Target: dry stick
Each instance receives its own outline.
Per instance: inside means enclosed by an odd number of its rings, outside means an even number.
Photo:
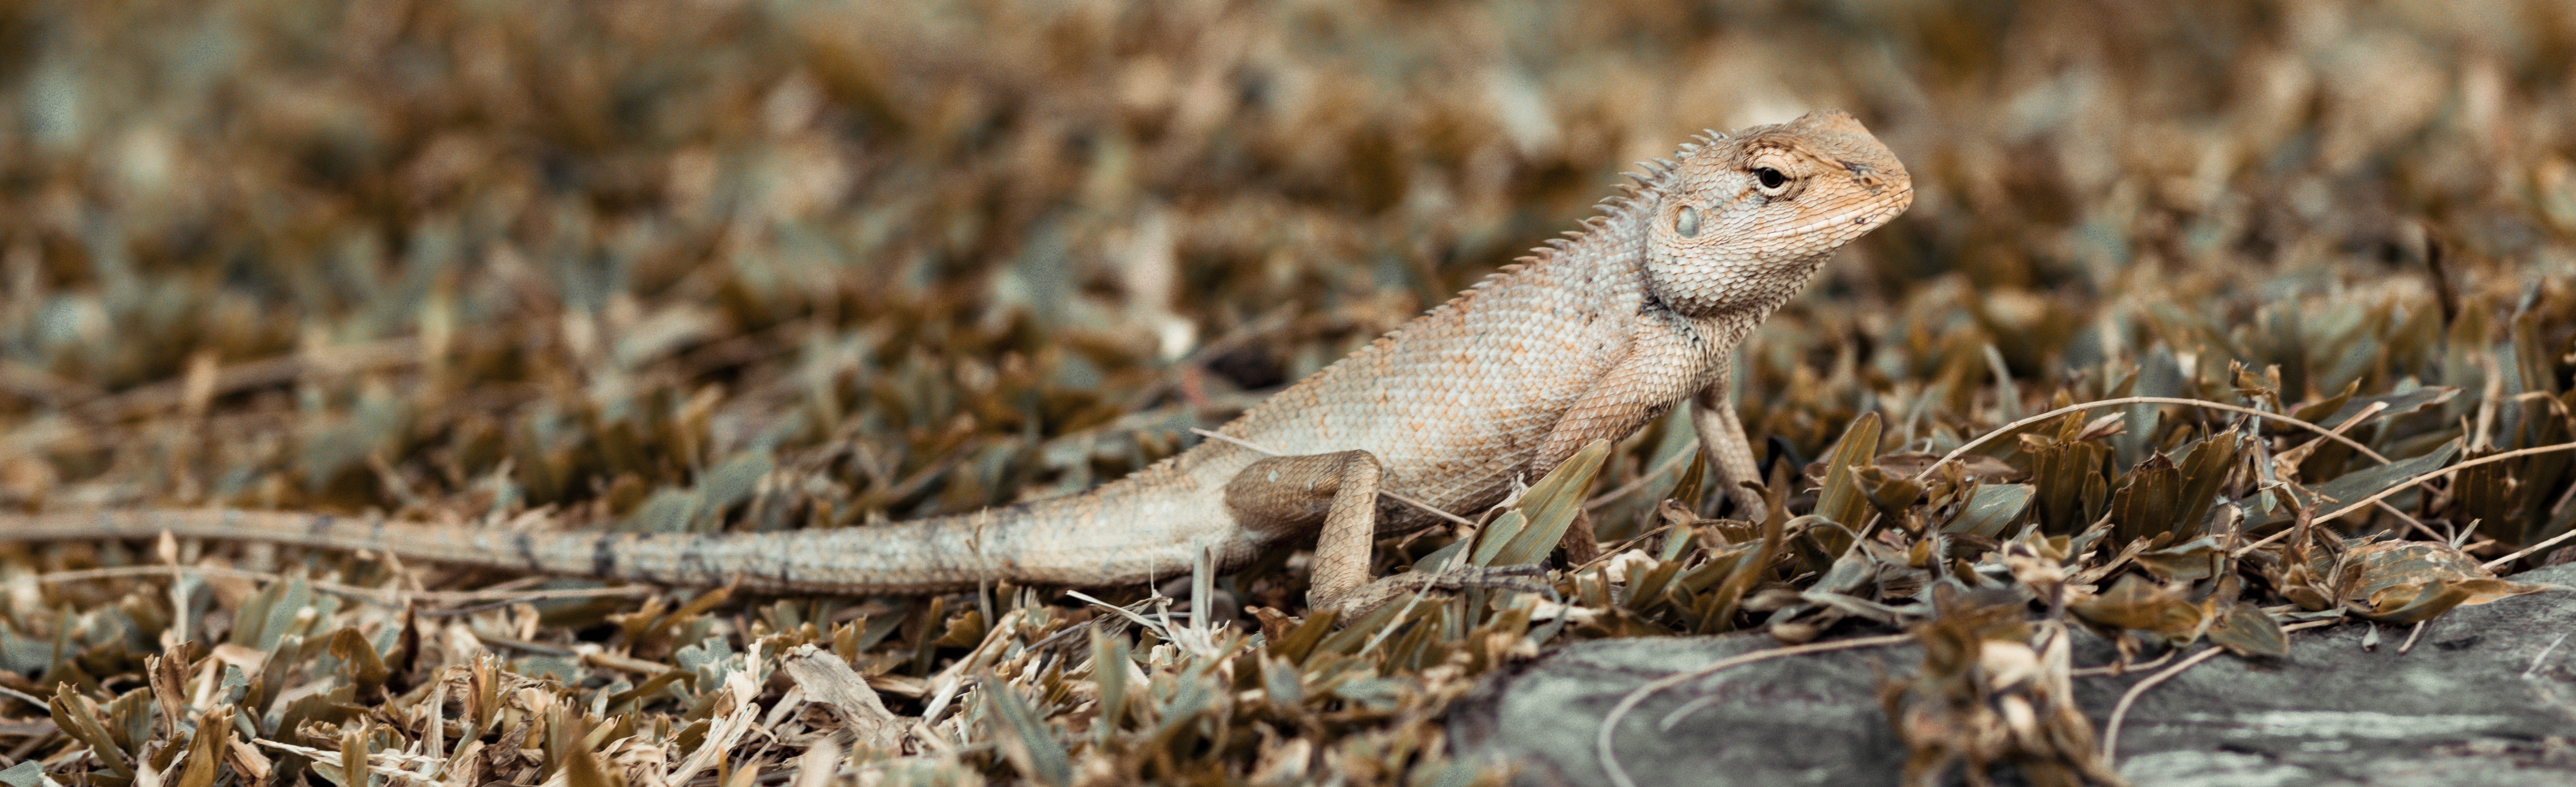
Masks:
[[[2522,675],[2525,679],[2535,675],[2537,671],[2555,649],[2568,638],[2569,634],[2562,634],[2555,639],[2536,656],[2530,665]]]
[[[2386,401],[2377,401],[2333,428],[2333,434],[2343,434],[2386,409],[2388,405]],[[2438,537],[2431,528],[2416,518],[2393,506],[2383,503],[2377,506],[2429,537]],[[2322,442],[2318,440],[2312,440],[2277,456],[2276,460],[2289,462],[2294,464],[2301,462]]]
[[[1600,554],[1588,561],[1569,570],[1568,574],[1576,573],[1607,561],[1642,543],[1647,539],[1670,531],[1675,525],[1668,523],[1626,539],[1611,547],[1604,547]]]
[[[1596,510],[1624,496],[1644,488],[1648,483],[1684,460],[1693,458],[1700,449],[1699,441],[1693,437],[1684,450],[1678,451],[1635,480],[1594,497],[1584,503],[1584,510]]]
[[[2556,536],[2501,558],[2482,564],[2482,568],[2492,571],[2501,566],[2509,565],[2514,561],[2569,540],[2576,537],[2576,529],[2571,529]]]
[[[2113,406],[2144,403],[2196,406],[2246,414],[2304,428],[2346,445],[2382,464],[2391,463],[2389,459],[2369,447],[2329,429],[2290,416],[2205,400],[2169,397],[2133,396],[2074,404],[2014,421],[1963,444],[1912,477],[1918,479],[1925,478],[1944,464],[1950,463],[1977,447],[2022,427],[2068,413]]]
[[[2376,401],[2331,429],[2333,434],[2343,434],[2388,408],[2387,401]],[[2313,440],[2275,456],[2276,461],[2294,466],[2302,462],[2315,451],[2320,442]]]
[[[1460,525],[1474,527],[1476,522],[1440,509],[1418,500],[1389,490],[1381,489],[1379,495],[1433,514]],[[1206,438],[1219,440],[1272,457],[1283,456],[1282,453],[1245,440],[1204,429],[1192,428],[1191,432]]]
[[[2086,668],[2078,668],[2070,671],[2070,677],[2114,676],[2126,674],[2130,672],[2155,668],[2172,659],[2181,650],[2173,648],[2155,659],[2142,663],[2129,665],[2115,664]]]
[[[2463,469],[2526,455],[2576,449],[2576,442],[2572,442],[2509,451],[2459,463],[2414,477],[2381,491],[2361,501],[2315,518],[2314,522],[2321,523],[2342,517],[2414,486],[2449,475]],[[2283,537],[2290,531],[2285,530],[2234,551],[2233,556],[2242,556],[2257,548],[2267,545]]]
[[[2334,427],[2334,435],[2343,435],[2388,408],[2388,401],[2373,401],[2371,404]],[[2416,530],[2434,538],[2439,538],[2423,520],[2416,520],[2413,514],[2407,514],[2391,504],[2380,504],[2380,512],[2387,512]],[[2308,453],[2316,453],[2316,445],[2322,440],[2309,440],[2282,454],[2282,458],[2289,458],[2295,463],[2308,457]],[[2386,460],[2380,460],[2384,467]]]
[[[2270,461],[2289,464],[2288,475],[2294,476],[2297,464],[2304,461],[2323,441],[2319,439],[2310,441],[2273,457]],[[2388,407],[2387,402],[2378,400],[2332,429],[2330,435],[2341,435]],[[2440,538],[2431,528],[2416,518],[2389,504],[2379,503],[2378,508],[2396,517],[2427,537]],[[2294,515],[2304,518],[2311,510],[2299,504],[2295,493],[2289,496]],[[2299,488],[2294,480],[2283,483],[2293,489]],[[2231,534],[2232,541],[2241,534]],[[2312,524],[2303,520],[2301,526]],[[2236,524],[2241,525],[2241,518]]]
[[[1909,634],[1894,634],[1770,649],[1723,659],[1705,666],[1652,681],[1626,695],[1605,717],[1596,735],[1596,749],[1604,769],[1617,787],[1637,787],[1617,761],[1613,744],[1613,738],[1617,722],[1650,695],[1672,686],[1741,665],[1782,657],[1905,643],[1915,638]]]
[[[2341,434],[2341,429],[2329,429],[2290,416],[2204,400],[2169,397],[2133,396],[2071,405],[2015,421],[1961,445],[1915,475],[1915,479],[1925,478],[1940,466],[1954,461],[1971,449],[2025,426],[2067,413],[2110,406],[2141,403],[2187,405],[2240,413],[2291,425],[2311,431],[2350,447],[2381,464],[2391,464],[2392,460],[2370,448]],[[2393,507],[2381,506],[2387,510],[2412,521]]]
[[[2225,652],[2223,648],[2212,646],[2188,658],[2133,685],[2121,698],[2106,723],[2105,735],[2101,757],[2104,767],[2116,770],[2115,758],[2120,727],[2125,716],[2134,701],[2148,689],[2203,661]]]
[[[2226,651],[2222,647],[2212,646],[2163,671],[2144,679],[2124,693],[2107,722],[2101,760],[2105,767],[2115,769],[2115,756],[2119,729],[2126,713],[2136,699],[2146,690],[2205,660]],[[2313,621],[2282,627],[2285,633],[2339,623],[2339,619]]]
[[[2474,450],[2492,447],[2490,432],[2493,427],[2502,392],[2502,379],[2496,359],[2492,353],[2479,353],[2486,380],[2477,415],[2476,425],[2470,436],[2470,448]]]

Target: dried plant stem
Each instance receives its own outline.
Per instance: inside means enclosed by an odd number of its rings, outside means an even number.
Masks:
[[[2357,414],[2336,428],[2330,429],[2286,415],[2205,400],[2169,397],[2135,396],[2075,404],[2014,421],[1961,445],[1915,475],[1916,479],[1924,478],[1944,464],[1952,462],[1970,450],[2022,427],[2068,413],[2104,407],[2141,403],[2197,406],[2249,415],[2305,429],[2347,446],[2383,465],[2390,464],[2392,460],[2361,443],[2344,436],[2343,432],[2358,424],[2368,413]],[[2409,522],[2415,519],[2392,507],[2383,505],[2384,509]]]
[[[2339,435],[2346,433],[2363,422],[2377,415],[2388,408],[2387,401],[2378,401],[2371,404],[2333,428],[2331,433]],[[2322,440],[2313,440],[2284,452],[2276,457],[2276,461],[2293,466],[2302,462],[2322,444]]]
[[[2290,416],[2205,400],[2172,397],[2132,396],[2075,404],[2016,420],[1967,442],[1916,474],[1914,478],[1925,478],[1944,464],[1951,463],[1975,448],[2029,425],[2072,412],[2132,404],[2165,404],[2194,406],[2239,413],[2291,425],[2311,431],[2348,446],[2382,464],[2391,463],[2389,459],[2367,446],[2326,428]]]
[[[2147,690],[2199,663],[2224,652],[2223,648],[2212,646],[2187,658],[2182,661],[2139,682],[2125,692],[2115,707],[2106,724],[2101,760],[2105,769],[2115,769],[2117,744],[2120,728],[2126,714],[2136,699]]]
[[[2073,669],[2069,676],[2077,677],[2114,676],[2126,674],[2130,672],[2155,668],[2171,660],[2180,650],[2169,650],[2161,656],[2149,661],[2130,665],[2114,664],[2097,667]]]
[[[2576,442],[2520,449],[2458,463],[2410,478],[2360,501],[2314,519],[2316,523],[2331,521],[2377,503],[2408,488],[2441,478],[2470,467],[2492,463],[2527,455],[2576,449]],[[2238,549],[2233,555],[2240,556],[2285,537],[2291,531],[2284,530]]]
[[[2527,668],[2521,677],[2528,678],[2534,676],[2542,665],[2556,648],[2568,638],[2569,634],[2562,634],[2556,638],[2538,654]]]
[[[2497,568],[2508,565],[2514,561],[2569,540],[2576,537],[2576,527],[2570,530],[2501,558],[2482,564],[2482,568],[2492,571]]]
[[[2387,402],[2378,400],[2333,428],[2332,434],[2343,434],[2387,409]],[[2437,537],[2431,528],[2416,518],[2393,506],[2382,502],[2376,507],[2394,516],[2429,537]],[[2319,439],[2308,442],[2281,454],[2276,460],[2290,463],[2294,468],[2296,463],[2304,461],[2323,441]]]
[[[1584,503],[1585,510],[1596,510],[1627,495],[1642,489],[1652,480],[1686,460],[1693,458],[1701,448],[1698,441],[1694,436],[1683,450],[1678,451],[1636,479],[1619,487],[1596,496]]]
[[[1603,719],[1596,735],[1596,750],[1605,771],[1617,787],[1637,787],[1617,761],[1613,741],[1617,723],[1646,698],[1667,688],[1738,666],[1784,657],[1898,644],[1915,640],[1911,634],[1893,634],[1769,649],[1722,659],[1699,668],[1666,676],[1650,682],[1627,694]]]

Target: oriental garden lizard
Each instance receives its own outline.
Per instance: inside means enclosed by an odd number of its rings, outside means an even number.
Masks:
[[[1222,571],[1251,563],[1269,551],[1315,544],[1309,602],[1318,610],[1360,611],[1442,579],[1417,572],[1370,582],[1371,550],[1376,536],[1433,525],[1443,516],[1396,502],[1398,496],[1455,515],[1483,511],[1592,441],[1624,439],[1686,400],[1721,485],[1758,510],[1754,458],[1725,391],[1730,356],[1740,341],[1811,279],[1836,249],[1904,212],[1913,199],[1909,175],[1892,153],[1850,115],[1822,109],[1790,122],[1698,137],[1671,160],[1654,162],[1580,227],[1340,361],[1266,399],[1188,450],[1088,492],[972,513],[874,526],[753,533],[610,533],[381,522],[286,512],[174,509],[0,516],[0,540],[195,537],[388,552],[406,558],[673,584],[739,583],[746,589],[787,593],[903,594],[961,590],[996,581],[1072,586],[1109,586],[1183,575],[1206,553]]]

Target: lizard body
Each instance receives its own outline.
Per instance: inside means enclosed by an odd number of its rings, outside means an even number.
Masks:
[[[1895,157],[1851,117],[1829,109],[1729,137],[1711,133],[1648,172],[1575,233],[1252,408],[1188,451],[1085,493],[959,515],[867,527],[749,534],[636,534],[390,523],[273,511],[159,510],[0,516],[0,539],[199,537],[390,552],[407,558],[678,584],[715,584],[737,578],[748,588],[781,592],[916,593],[966,589],[994,580],[1077,586],[1114,585],[1185,574],[1204,550],[1223,568],[1241,566],[1269,550],[1316,542],[1312,600],[1317,608],[1359,609],[1390,595],[1366,576],[1375,535],[1431,524],[1434,515],[1386,501],[1380,491],[1398,491],[1446,512],[1475,512],[1502,500],[1516,479],[1535,479],[1590,441],[1622,439],[1686,400],[1722,482],[1754,480],[1750,450],[1724,394],[1727,359],[1741,339],[1808,282],[1835,249],[1907,209],[1912,193],[1909,176]]]

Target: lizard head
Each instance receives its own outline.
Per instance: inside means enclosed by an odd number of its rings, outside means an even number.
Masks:
[[[1659,299],[1678,313],[1698,317],[1771,310],[1800,290],[1835,249],[1894,218],[1909,207],[1913,195],[1909,175],[1893,154],[1850,115],[1831,109],[1814,111],[1787,123],[1749,128],[1730,138],[1718,134],[1695,148],[1687,146],[1649,207],[1646,260],[1649,282]]]

